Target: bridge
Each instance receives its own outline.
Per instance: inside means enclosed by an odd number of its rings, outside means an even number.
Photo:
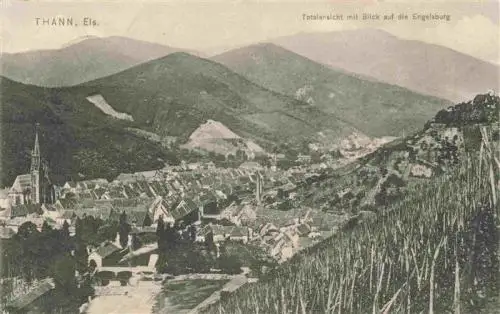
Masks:
[[[95,272],[95,273],[106,272],[112,272],[116,275],[121,272],[130,272],[133,274],[137,274],[145,272],[154,272],[156,271],[154,267],[146,266],[137,266],[133,267],[119,266],[105,266],[103,267],[98,267]]]

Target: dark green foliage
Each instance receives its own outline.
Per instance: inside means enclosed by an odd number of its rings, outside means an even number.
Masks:
[[[218,260],[218,266],[221,271],[225,273],[232,274],[236,274],[241,273],[242,269],[241,271],[242,264],[238,257],[234,255],[221,254],[221,255]]]
[[[213,269],[215,262],[214,257],[209,253],[203,245],[187,241],[177,243],[175,247],[163,253],[164,258],[160,257],[155,268],[160,272],[176,275],[184,273],[190,273],[209,272],[212,267]]]
[[[189,240],[194,243],[196,240],[197,229],[195,225],[191,225],[189,228]]]
[[[149,214],[147,215],[146,216],[144,220],[143,225],[144,226],[151,226],[152,224],[153,223],[151,218]]]
[[[97,267],[97,265],[94,259],[92,259],[91,261],[90,259],[89,266],[89,272],[93,272]]]
[[[373,136],[400,135],[404,129],[406,132],[418,130],[436,111],[448,106],[450,102],[433,97],[425,96],[400,87],[379,82],[370,81],[317,63],[273,44],[261,44],[230,51],[214,57],[213,60],[220,62],[236,72],[256,83],[272,90],[307,102],[309,108],[318,109],[325,114],[334,114],[336,118],[354,126],[363,132]],[[339,135],[349,130],[344,128],[336,131]]]
[[[35,224],[29,221],[24,223],[18,228],[18,232],[17,235],[22,239],[28,239],[33,236],[39,233]]]
[[[65,220],[62,227],[61,234],[64,239],[69,239],[70,237],[69,225],[67,221],[68,220]]]
[[[137,235],[133,233],[131,241],[132,250],[137,250],[139,247],[140,249],[141,243]]]
[[[205,237],[205,245],[207,249],[210,252],[214,252],[215,254],[215,249],[214,236],[212,231],[210,231]]]
[[[52,229],[52,227],[48,224],[49,223],[45,220],[42,225],[42,227],[41,232],[43,233],[47,233],[51,231]]]
[[[1,185],[11,185],[17,175],[29,171],[30,154],[34,141],[34,124],[40,122],[39,133],[42,156],[48,161],[51,169],[51,180],[60,184],[71,179],[81,179],[79,172],[88,178],[101,177],[112,179],[122,172],[132,172],[162,167],[167,159],[164,151],[156,145],[126,130],[128,122],[117,121],[108,117],[87,101],[84,97],[76,99],[73,93],[64,89],[49,89],[23,85],[1,77],[0,86],[2,97],[2,116],[1,131],[3,142],[2,170],[0,180]]]
[[[35,279],[53,278],[56,285],[55,289],[43,296],[38,305],[43,313],[52,313],[56,310],[60,313],[75,313],[83,300],[86,300],[88,295],[94,295],[89,285],[82,285],[78,289],[74,271],[79,268],[78,261],[81,251],[79,245],[74,246],[71,239],[65,230],[52,230],[46,227],[44,232],[37,232],[32,223],[25,223],[20,227],[19,231],[7,244],[0,247],[2,254],[2,278],[9,278],[21,277],[29,284]],[[1,302],[5,302],[12,291],[12,286],[8,285],[2,288],[2,297]],[[75,256],[71,256],[71,250],[75,248]]]
[[[109,221],[106,223],[102,222],[105,224],[99,226],[97,230],[97,235],[99,240],[103,240],[114,241],[118,232],[119,228],[119,224],[115,221]]]
[[[119,238],[120,244],[123,248],[127,247],[128,240],[128,236],[131,228],[130,226],[127,222],[127,216],[125,212],[122,212],[119,219]]]
[[[76,270],[81,274],[85,274],[88,270],[88,256],[87,247],[83,241],[82,239],[77,239],[75,245],[75,250],[74,254],[76,265]]]
[[[498,121],[500,113],[500,99],[498,96],[487,94],[482,94],[475,97],[473,101],[466,102],[450,107],[446,110],[439,111],[434,119],[434,122],[447,124],[448,125],[461,126],[469,124],[486,123],[492,123]]]

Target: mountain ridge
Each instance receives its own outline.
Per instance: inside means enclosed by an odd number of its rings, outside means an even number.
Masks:
[[[435,97],[422,95],[401,87],[381,82],[365,80],[358,75],[353,75],[344,71],[338,71],[272,43],[261,43],[229,51],[210,58],[224,65],[259,85],[302,101],[327,113],[334,114],[342,120],[355,126],[363,132],[376,137],[389,135],[398,136],[406,127],[408,132],[417,129],[430,118],[432,113],[452,103]],[[382,117],[379,112],[386,112]]]
[[[50,49],[36,50],[14,53],[3,53],[0,59],[2,66],[1,75],[18,82],[33,85],[48,87],[74,86],[87,81],[117,73],[134,66],[184,49],[118,36],[94,37],[86,38],[58,49]],[[200,54],[191,50],[187,50],[194,54]]]
[[[272,42],[317,62],[336,68],[340,68],[346,71],[372,77],[380,81],[398,85],[420,93],[431,95],[457,102],[469,99],[479,93],[483,93],[490,89],[498,89],[499,75],[499,65],[472,56],[448,47],[416,40],[402,39],[383,30],[363,29],[318,33],[304,33],[276,38]]]

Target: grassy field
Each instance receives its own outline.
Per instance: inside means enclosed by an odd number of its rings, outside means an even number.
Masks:
[[[166,282],[163,287],[161,293],[157,296],[155,305],[153,308],[153,313],[180,313],[195,308],[200,303],[207,298],[214,292],[222,288],[228,281],[226,280],[212,280],[196,279],[194,280],[185,280],[170,282]]]
[[[498,252],[498,205],[500,164],[493,154],[499,149],[483,135],[483,146],[478,154],[470,155],[452,172],[438,177],[428,182],[411,184],[405,198],[381,213],[375,223],[358,225],[327,240],[301,253],[280,267],[268,278],[239,290],[227,299],[207,309],[209,313],[473,313],[480,313],[498,292],[499,273]]]

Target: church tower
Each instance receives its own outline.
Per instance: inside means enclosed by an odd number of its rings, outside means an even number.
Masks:
[[[262,179],[260,174],[257,170],[256,175],[256,198],[257,204],[261,205],[262,194],[263,190],[262,189],[262,183],[261,181]]]
[[[41,162],[38,134],[38,128],[39,124],[37,122],[35,129],[35,142],[34,147],[31,153],[31,165],[30,169],[31,179],[31,202],[34,204],[40,204],[40,169],[41,165],[40,160]]]

